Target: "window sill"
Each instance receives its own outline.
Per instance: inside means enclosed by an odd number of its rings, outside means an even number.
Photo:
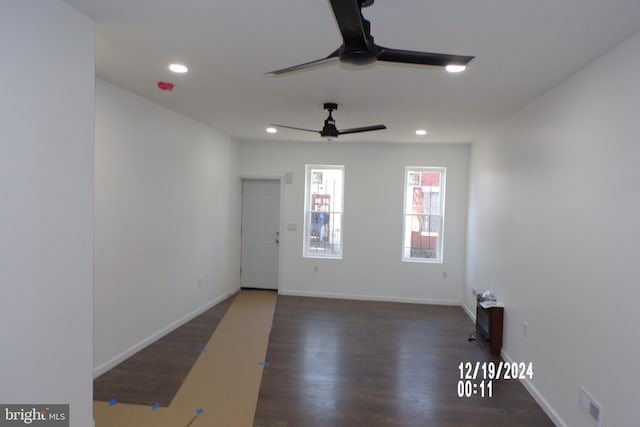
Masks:
[[[435,259],[415,258],[406,258],[402,257],[401,261],[407,263],[430,264],[443,264],[443,260],[439,259]]]
[[[318,259],[338,260],[342,260],[343,258],[342,254],[333,256],[327,255],[321,255],[307,254],[303,254],[303,258]]]

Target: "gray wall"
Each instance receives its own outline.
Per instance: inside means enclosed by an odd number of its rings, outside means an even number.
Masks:
[[[98,375],[239,288],[240,248],[240,181],[237,175],[237,143],[225,135],[102,80],[97,80],[96,138],[95,305],[95,368]]]
[[[469,145],[367,144],[349,143],[346,137],[336,142],[296,143],[265,141],[240,143],[240,175],[244,177],[283,177],[288,171],[293,173],[293,184],[283,184],[282,199],[282,217],[280,254],[281,258],[280,292],[295,295],[319,296],[450,304],[460,304],[464,279],[464,254],[466,226]],[[425,264],[401,262],[404,186],[404,166],[447,166],[446,185],[446,203],[443,264]],[[345,165],[343,241],[344,255],[342,260],[303,258],[303,233],[305,164]],[[289,225],[296,225],[296,231],[289,231]]]
[[[0,17],[0,52],[2,56],[0,112],[0,282],[2,293],[0,300],[0,402],[22,404],[70,403],[72,427],[90,426],[92,422],[93,223],[94,170],[93,166],[94,110],[94,27],[91,21],[60,1],[48,0],[36,1],[4,0]]]
[[[551,411],[558,423],[571,426],[591,425],[578,406],[579,386],[585,386],[603,406],[602,427],[631,426],[637,423],[637,374],[630,370],[640,352],[640,345],[636,339],[640,323],[639,250],[640,234],[637,213],[640,209],[640,142],[638,136],[638,113],[640,106],[640,35],[636,35],[519,112],[490,137],[473,143],[471,159],[466,298],[468,308],[474,307],[470,289],[493,289],[506,306],[504,352],[512,360],[534,363],[534,377],[528,384],[534,393]],[[523,321],[529,324],[525,337]]]

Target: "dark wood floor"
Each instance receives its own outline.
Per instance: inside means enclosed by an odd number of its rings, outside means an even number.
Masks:
[[[168,406],[191,369],[200,353],[209,340],[223,316],[235,298],[234,296],[226,299],[184,325],[173,331],[94,380],[94,401],[110,401],[113,397],[119,402],[154,406],[157,402],[162,406]]]
[[[474,325],[460,307],[452,307],[279,296],[267,357],[270,365],[264,370],[254,427],[284,427],[369,426],[373,427],[474,426],[553,426],[553,424],[518,381],[500,381],[494,383],[493,397],[459,398],[457,394],[460,361],[490,361],[488,350],[478,342],[467,341]]]
[[[268,365],[264,370],[256,411],[254,427],[414,427],[433,426],[437,427],[506,426],[534,427],[554,425],[520,383],[513,381],[494,381],[493,398],[458,398],[459,362],[491,361],[488,351],[480,342],[466,340],[474,326],[460,307],[453,307],[279,296],[267,354]],[[114,397],[120,402],[154,405],[157,401],[165,407],[169,404],[199,354],[198,350],[206,344],[233,299],[230,298],[157,342],[97,379],[94,384],[94,399],[107,401]]]

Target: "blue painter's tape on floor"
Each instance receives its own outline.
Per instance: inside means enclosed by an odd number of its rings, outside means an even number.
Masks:
[[[153,411],[154,409],[154,411],[158,409],[160,407],[160,403],[155,403],[152,408]]]
[[[259,362],[259,365],[267,367],[268,365],[269,367],[271,363],[266,361],[261,361],[263,362]]]
[[[209,351],[205,348],[201,348],[196,351],[199,353],[203,353]]]
[[[117,404],[117,402],[116,398],[111,398],[113,399],[110,399],[108,403],[109,403],[109,406],[113,406]]]
[[[199,415],[203,413],[204,411],[202,408],[198,408],[196,411],[197,414]]]

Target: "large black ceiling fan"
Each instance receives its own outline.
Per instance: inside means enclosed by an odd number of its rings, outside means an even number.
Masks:
[[[322,130],[317,130],[295,127],[277,124],[271,124],[271,126],[317,133],[319,133],[321,137],[331,140],[335,139],[340,135],[373,131],[386,129],[386,126],[382,124],[362,127],[338,130],[336,127],[334,118],[332,116],[333,111],[337,110],[338,106],[336,103],[324,103],[323,108],[329,112],[329,116],[325,120]]]
[[[356,65],[364,65],[379,61],[414,64],[444,67],[449,66],[463,66],[473,59],[473,56],[469,56],[424,52],[393,49],[376,45],[370,33],[370,22],[361,15],[361,8],[372,5],[375,0],[329,0],[343,39],[343,44],[337,49],[325,58],[273,71],[266,73],[277,75],[305,69],[333,61],[337,59],[344,63]]]

